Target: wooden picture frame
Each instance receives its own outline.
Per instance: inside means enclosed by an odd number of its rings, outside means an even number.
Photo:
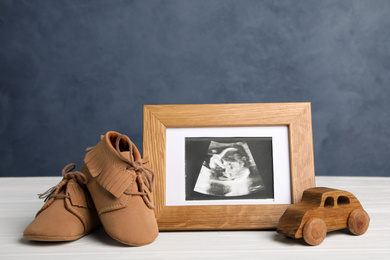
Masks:
[[[291,195],[292,205],[299,202],[305,189],[315,186],[313,144],[311,114],[311,103],[269,103],[247,104],[218,104],[184,105],[144,105],[143,140],[143,155],[149,158],[150,166],[155,172],[155,180],[153,196],[155,206],[155,212],[160,231],[187,230],[238,230],[271,229],[276,228],[280,217],[290,204],[254,205],[226,205],[174,206],[166,206],[166,128],[222,127],[275,126],[288,126],[288,131],[291,183]]]

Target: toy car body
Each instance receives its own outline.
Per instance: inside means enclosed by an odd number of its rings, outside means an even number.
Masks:
[[[288,208],[281,217],[277,228],[277,232],[288,237],[299,238],[303,237],[306,242],[311,245],[317,245],[321,243],[325,237],[327,232],[347,228],[355,235],[360,235],[365,233],[368,228],[370,219],[368,215],[364,210],[360,203],[354,195],[349,192],[335,189],[320,187],[308,189],[304,191],[302,199],[299,203]]]

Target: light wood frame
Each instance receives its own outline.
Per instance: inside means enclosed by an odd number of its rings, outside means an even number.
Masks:
[[[257,104],[218,104],[196,105],[144,105],[143,140],[143,154],[150,159],[150,166],[155,172],[156,180],[154,186],[153,198],[156,206],[155,211],[160,231],[187,230],[232,230],[255,229],[272,229],[276,228],[280,217],[290,204],[248,205],[238,205],[166,206],[166,128],[214,127],[221,127],[270,126],[288,126],[289,138],[291,181],[292,200],[294,205],[299,202],[305,189],[315,186],[315,181],[311,113],[311,103],[259,103]]]

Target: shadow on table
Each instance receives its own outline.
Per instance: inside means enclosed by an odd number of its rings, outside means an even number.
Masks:
[[[130,247],[119,242],[108,235],[105,231],[103,227],[102,227],[90,234],[89,235],[92,240],[97,243],[104,244],[109,246],[126,247]]]
[[[280,243],[287,245],[299,245],[310,246],[305,242],[303,238],[295,239],[290,237],[286,237],[280,234],[277,234],[276,231],[273,237],[273,240]],[[349,236],[353,236],[348,229],[341,229],[343,230],[338,230],[330,232],[327,233],[325,239],[331,239],[332,236],[336,236],[342,234],[348,237]]]
[[[295,239],[290,237],[286,237],[282,235],[275,232],[275,233],[272,238],[276,242],[278,242],[285,245],[303,245],[307,246],[307,245],[303,239]]]
[[[88,238],[88,243],[98,244],[102,244],[110,246],[123,247],[130,247],[119,242],[109,236],[101,226],[100,228],[89,234],[76,240],[72,241],[51,242],[37,241],[31,241],[26,239],[22,237],[19,239],[19,243],[24,245],[33,246],[49,247],[69,244],[76,243],[80,240],[82,240],[86,238]]]

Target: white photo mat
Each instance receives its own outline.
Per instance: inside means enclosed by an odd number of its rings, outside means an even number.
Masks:
[[[288,126],[254,126],[252,127],[211,127],[189,128],[166,128],[166,206],[181,206],[204,205],[248,205],[271,204],[292,204],[289,143],[289,137]],[[189,137],[272,137],[272,142],[274,193],[274,199],[242,199],[220,200],[185,200],[185,138]]]

